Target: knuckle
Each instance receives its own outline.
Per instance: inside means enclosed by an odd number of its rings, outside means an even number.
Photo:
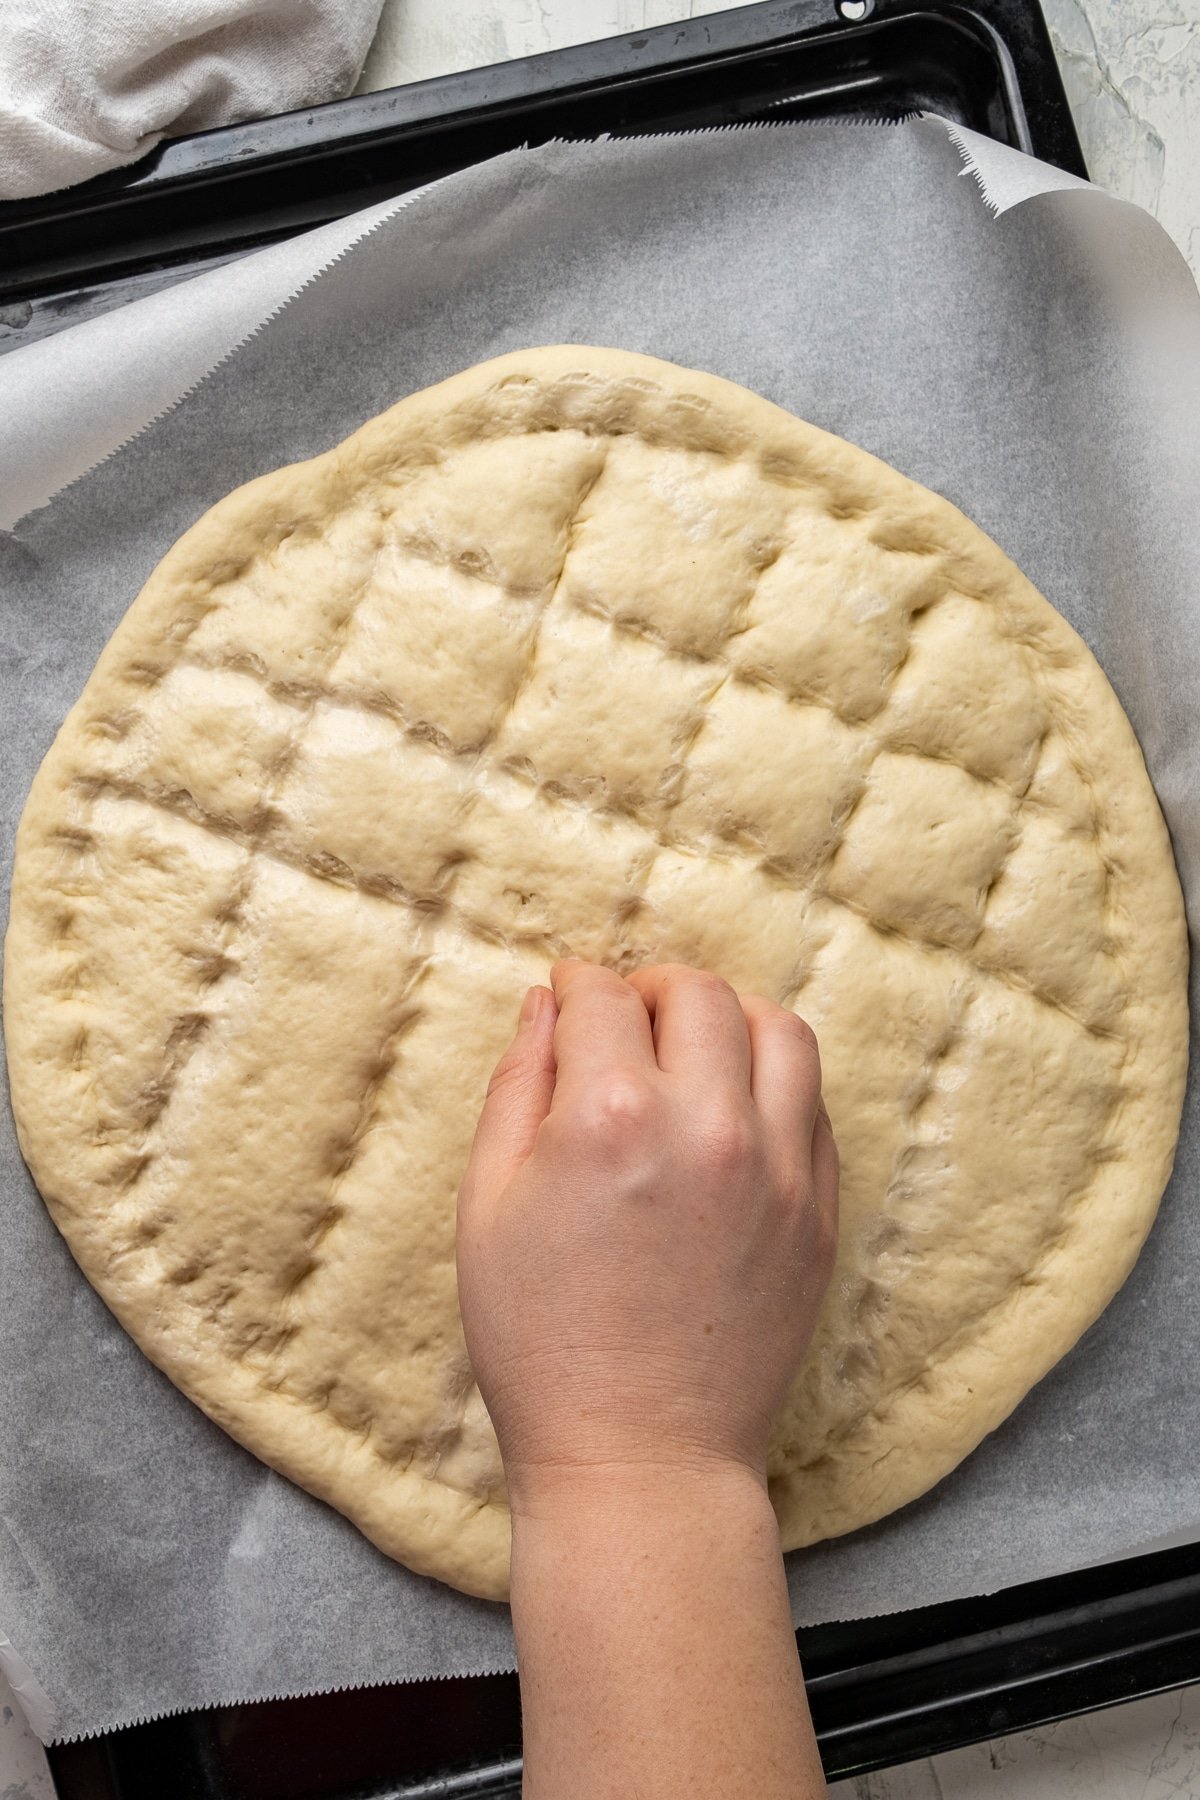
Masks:
[[[653,1122],[656,1111],[655,1098],[648,1083],[633,1072],[614,1071],[594,1083],[581,1103],[578,1125],[590,1141],[602,1147],[616,1148],[632,1137],[642,1135]]]
[[[742,1168],[755,1155],[756,1143],[752,1121],[736,1106],[725,1105],[711,1108],[705,1117],[703,1129],[703,1143],[706,1161],[712,1166],[724,1172]]]

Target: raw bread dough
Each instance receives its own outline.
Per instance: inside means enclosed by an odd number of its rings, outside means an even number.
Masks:
[[[770,1485],[786,1547],[849,1531],[922,1493],[995,1427],[1096,1316],[1130,1270],[1169,1174],[1186,1071],[1185,929],[1168,839],[1132,730],[1089,651],[992,542],[948,504],[871,457],[729,383],[625,352],[565,347],[502,357],[402,402],[323,457],[258,479],[218,504],[169,552],[115,634],[36,778],[20,830],[7,949],[6,1023],[20,1140],[43,1195],[84,1271],[147,1354],[242,1444],[345,1513],[387,1553],[473,1593],[505,1593],[509,1531],[498,1450],[463,1351],[454,1276],[454,1197],[489,1070],[511,1032],[522,991],[564,950],[623,966],[664,957],[704,964],[801,1010],[817,1027],[843,1163],[841,1257],[815,1342],[773,1438]]]

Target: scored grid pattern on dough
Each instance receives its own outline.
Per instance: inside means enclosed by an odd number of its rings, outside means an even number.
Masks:
[[[473,796],[458,823],[469,825],[472,807],[510,787],[535,793],[546,818],[573,818],[602,861],[606,834],[615,827],[642,847],[611,910],[606,954],[619,964],[645,951],[636,929],[657,864],[682,856],[724,870],[734,907],[733,881],[759,880],[802,899],[798,930],[812,908],[865,920],[882,944],[895,939],[928,960],[933,982],[950,981],[955,992],[953,1024],[930,1039],[918,1081],[906,1084],[905,1141],[917,1142],[917,1124],[936,1091],[939,1064],[975,1031],[970,1009],[990,985],[1013,992],[1112,1052],[1126,1041],[1110,1028],[1112,1008],[1070,1004],[1026,969],[1001,939],[983,944],[996,890],[1020,846],[1027,817],[1061,818],[1062,833],[1084,839],[1100,873],[1099,909],[1105,923],[1092,940],[1107,961],[1126,934],[1127,912],[1112,905],[1112,869],[1095,794],[1067,739],[1048,728],[1064,722],[1046,683],[1057,667],[1026,609],[1014,615],[1035,633],[1023,664],[1029,685],[1042,691],[1048,723],[1028,731],[1023,766],[1010,779],[969,764],[944,745],[922,743],[888,711],[931,618],[959,602],[990,614],[1004,643],[1021,645],[1023,638],[1006,630],[1006,592],[993,567],[981,581],[988,598],[973,593],[960,554],[941,558],[936,527],[922,545],[894,521],[894,508],[864,504],[832,478],[784,476],[779,485],[788,497],[776,531],[754,546],[752,578],[715,635],[679,634],[622,598],[622,591],[577,591],[570,572],[580,521],[586,526],[605,496],[603,463],[581,480],[564,526],[557,572],[534,599],[527,580],[510,589],[477,547],[454,551],[425,532],[393,528],[405,504],[377,507],[376,524],[392,521],[391,541],[377,541],[371,569],[399,543],[411,565],[439,558],[537,613],[520,665],[484,731],[469,742],[452,743],[434,721],[406,712],[402,696],[352,678],[339,666],[361,605],[373,590],[371,571],[311,647],[323,646],[316,663],[306,649],[302,667],[275,666],[245,639],[204,650],[203,622],[222,612],[227,590],[246,570],[227,565],[209,585],[203,605],[165,635],[176,651],[168,663],[155,656],[128,668],[145,690],[160,689],[181,669],[220,681],[234,671],[268,699],[284,702],[291,724],[279,731],[262,760],[257,807],[249,814],[207,808],[183,787],[155,779],[155,770],[83,772],[74,789],[83,796],[123,796],[187,818],[247,852],[225,909],[235,933],[263,858],[301,869],[323,882],[400,904],[412,921],[415,961],[407,965],[369,1077],[362,1082],[356,1125],[346,1133],[322,1212],[306,1238],[307,1261],[291,1285],[298,1290],[319,1267],[323,1242],[342,1214],[341,1190],[375,1113],[376,1102],[402,1061],[405,1041],[436,981],[441,949],[464,928],[476,935],[479,958],[503,953],[506,935],[541,957],[566,947],[551,933],[519,925],[509,933],[459,899],[472,893],[468,872],[486,860],[486,846],[473,851],[460,830],[434,879],[408,883],[391,871],[325,849],[295,814],[297,774],[315,724],[336,714],[379,722],[385,716],[414,752],[470,774]],[[864,705],[861,690],[841,709],[829,694],[806,691],[743,653],[752,636],[761,581],[788,555],[790,530],[817,513],[891,557],[910,583],[902,624],[902,644],[872,705]],[[547,636],[567,619],[603,620],[613,646],[634,646],[649,659],[660,687],[681,687],[690,674],[699,680],[690,705],[675,722],[669,784],[652,795],[607,799],[556,769],[549,774],[521,751],[519,725],[529,711]],[[696,829],[696,807],[679,806],[694,768],[707,754],[706,726],[735,691],[749,707],[771,698],[793,716],[825,715],[856,748],[855,778],[817,863],[801,874],[745,816],[717,829],[714,842]],[[939,931],[856,899],[852,882],[830,877],[861,805],[874,806],[877,770],[891,768],[900,757],[914,766],[952,766],[956,778],[1000,808],[1005,824],[979,890],[975,912]],[[130,1162],[127,1195],[131,1208],[156,1127],[206,1027],[203,1013],[197,1029],[184,1029],[170,1055],[155,1114],[145,1123],[143,1151]],[[1050,782],[1041,798],[1034,793],[1050,741],[1071,765],[1085,805],[1064,804]],[[1107,1105],[1085,1158],[1092,1171],[1111,1154],[1113,1107],[1129,1097],[1117,1080],[1106,1086]],[[789,1000],[823,969],[824,937],[805,945],[794,978],[776,990]],[[758,481],[777,479],[772,459],[714,455],[712,460],[750,468]],[[62,849],[84,854],[88,843],[76,816],[58,835]],[[626,450],[621,432],[596,428],[610,458]],[[206,990],[209,994],[235,970],[236,957],[229,955]],[[270,1365],[261,1375],[284,1400],[304,1398],[277,1383]],[[273,1359],[293,1334],[290,1326],[264,1345]],[[111,735],[137,737],[132,708]],[[1082,1166],[1068,1201],[1087,1190],[1090,1169]],[[867,1416],[880,1417],[900,1395],[892,1392]],[[1068,1234],[1070,1219],[1046,1244],[1047,1253]],[[668,431],[646,439],[661,449],[671,443]],[[363,1448],[383,1457],[368,1427]],[[900,1178],[902,1142],[887,1192]],[[978,1323],[968,1317],[947,1347]],[[653,395],[654,384],[635,380],[628,385]],[[390,1542],[393,1526],[377,1527]]]
[[[764,679],[751,679],[730,664],[724,651],[752,610],[759,576],[783,554],[784,542],[779,543],[757,571],[755,581],[728,621],[722,646],[708,654],[688,653],[663,641],[663,635],[648,622],[623,621],[564,595],[564,584],[571,552],[571,537],[583,506],[603,480],[603,466],[586,483],[567,527],[567,546],[556,581],[538,610],[538,623],[514,688],[500,707],[480,747],[466,754],[475,765],[491,760],[505,724],[515,718],[536,668],[546,626],[556,610],[594,611],[614,633],[645,646],[664,660],[664,674],[672,661],[711,668],[723,683],[738,684],[753,692],[774,691],[791,706],[820,707],[826,703],[779,688]],[[283,754],[274,758],[272,780],[264,795],[264,817],[285,807],[289,772],[294,768],[320,704],[327,703],[349,711],[362,699],[338,687],[335,671],[358,605],[370,590],[365,582],[334,630],[320,675],[305,674],[299,720]],[[921,947],[962,955],[961,948],[930,935],[907,931],[876,919],[849,896],[829,892],[820,883],[845,839],[859,801],[867,794],[876,760],[890,748],[863,720],[840,720],[869,746],[869,760],[857,776],[858,792],[824,853],[817,875],[795,885],[798,892],[856,911],[876,930],[900,936]],[[657,828],[626,808],[561,795],[554,787],[518,767],[509,771],[518,780],[532,782],[551,803],[618,817],[635,823],[646,838],[648,854],[641,864],[637,890],[621,897],[626,901],[642,898],[656,859],[666,850],[701,848],[692,840],[671,835],[672,799],[664,799]],[[379,1052],[379,1073],[364,1095],[359,1127],[353,1134],[344,1163],[334,1180],[325,1212],[306,1242],[312,1259],[307,1275],[317,1268],[315,1253],[341,1214],[338,1199],[356,1147],[369,1123],[374,1095],[391,1072],[416,1015],[414,1010],[389,1030]],[[269,826],[244,834],[249,856],[246,869],[230,899],[231,916],[243,905],[257,855],[279,855],[319,880],[357,880],[366,891],[391,899],[386,887],[372,874],[338,870],[290,848],[274,828]],[[413,994],[438,957],[437,929],[441,918],[480,930],[482,922],[464,917],[455,907],[454,892],[469,859],[457,859],[437,897],[437,910],[421,914],[420,933],[423,947],[418,967],[405,975],[404,992]],[[969,956],[962,956],[978,976],[1012,983],[1070,1019],[1094,1037],[1110,1035],[1072,1013],[1058,1000],[1000,969],[972,964]],[[710,692],[697,702],[683,729],[680,761],[674,775],[675,792],[681,787],[690,754],[703,728],[713,696]],[[919,618],[956,589],[946,583],[938,591],[926,592],[909,621],[909,642],[874,717],[885,711],[891,693],[910,656]],[[1002,789],[1018,810],[1038,768],[1036,755],[1019,790],[956,762],[952,765],[985,787]],[[727,839],[716,852],[722,861],[757,869],[764,860]],[[997,862],[980,915],[981,932],[991,895],[1020,839],[1014,834]],[[112,790],[159,805],[171,804],[164,796],[130,785],[111,784]],[[791,1005],[811,973],[810,966],[778,997]],[[926,1096],[935,1082],[936,1062],[923,1071],[921,1093]],[[288,1342],[294,1327],[280,1332],[272,1341],[276,1351]],[[940,1047],[939,1061],[959,1039],[948,1034]],[[228,822],[208,819],[204,823],[228,836]],[[197,661],[197,666],[219,670],[220,661]],[[430,896],[413,896],[398,903],[428,902]],[[445,755],[445,747],[430,746],[428,755]],[[234,657],[229,666],[245,668],[245,660]],[[773,878],[786,884],[787,876],[773,869]],[[393,695],[397,711],[403,712],[403,701]],[[570,948],[561,941],[552,945],[555,950]],[[959,1019],[961,1032],[970,1001]],[[198,817],[193,806],[184,816]],[[417,553],[432,561],[427,550]],[[187,662],[186,649],[178,662]]]
[[[719,674],[719,682],[777,694],[789,705],[826,710],[869,745],[870,758],[856,779],[857,795],[822,857],[823,871],[828,869],[845,840],[857,803],[867,794],[873,770],[881,755],[907,755],[952,766],[973,781],[1011,797],[1018,812],[1041,804],[1027,795],[1039,769],[1036,757],[1018,788],[972,769],[964,762],[925,750],[907,751],[872,732],[868,721],[842,718],[831,704],[739,670],[718,653],[701,656],[670,646],[650,624],[637,625],[578,601],[560,602],[557,589],[539,610],[539,624],[516,685],[479,747],[458,754],[472,766],[486,761],[506,720],[513,715],[538,659],[542,628],[557,603],[601,619],[613,633],[652,647],[668,659],[707,665]],[[365,892],[418,908],[432,903],[474,931],[484,923],[459,913],[453,902],[453,882],[433,895],[409,892],[376,871],[355,871],[335,855],[308,852],[266,824],[239,831],[234,821],[207,815],[189,796],[182,798],[109,776],[83,785],[175,811],[227,837],[242,838],[252,854],[275,856],[319,880],[358,886]],[[342,645],[334,643],[326,681],[305,674],[302,683],[262,681],[266,692],[304,693],[300,721],[282,757],[274,762],[271,782],[263,796],[264,814],[286,799],[286,782],[321,703],[349,712],[359,708],[391,718],[404,730],[404,702],[374,704],[359,690],[331,679]],[[555,804],[632,823],[642,832],[652,853],[679,849],[702,855],[713,850],[686,834],[672,835],[668,826],[673,803],[666,801],[666,822],[655,828],[637,810],[562,793],[553,780],[547,782],[518,765],[506,764],[502,771],[516,781],[529,783]],[[876,931],[901,937],[920,947],[962,954],[960,943],[878,918],[847,895],[822,889],[819,876],[794,883],[796,889],[859,913]],[[1091,1036],[1106,1037],[1113,1035],[1075,1013],[1034,981],[993,964],[979,964],[976,972],[1014,987],[1071,1019]],[[714,855],[721,861],[760,870],[766,864],[775,879],[786,885],[789,879],[768,853],[744,850],[732,837],[718,837]],[[173,666],[218,672],[224,668],[243,672],[252,664],[252,655],[189,659],[185,650]],[[688,754],[704,724],[712,693],[699,703],[683,736],[685,750],[676,775],[686,772]],[[994,868],[980,914],[980,936],[991,896],[1021,841],[1015,833]],[[942,599],[961,592],[949,583],[940,594],[924,600],[913,616],[925,615]],[[1098,842],[1104,877],[1106,910],[1112,869]],[[427,720],[411,720],[416,741],[423,742]],[[456,754],[444,743],[430,747],[430,754]],[[340,634],[343,638],[353,619],[354,607],[347,612]],[[551,949],[566,948],[564,941],[546,933]],[[893,671],[893,686],[908,659],[911,649]],[[642,867],[642,887],[652,871],[652,860]],[[454,871],[460,871],[466,859],[455,859]],[[154,672],[158,681],[169,672],[165,668]],[[876,712],[886,711],[887,695]],[[785,997],[794,999],[799,983]]]

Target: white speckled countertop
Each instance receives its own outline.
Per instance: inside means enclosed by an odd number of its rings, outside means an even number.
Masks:
[[[1151,210],[1200,276],[1200,0],[1043,0],[1092,179]],[[1200,1686],[835,1785],[834,1800],[1200,1800]],[[360,86],[370,89],[724,9],[738,0],[442,0],[385,0],[382,22]],[[0,1677],[0,1800],[54,1800],[54,1790],[43,1754]]]

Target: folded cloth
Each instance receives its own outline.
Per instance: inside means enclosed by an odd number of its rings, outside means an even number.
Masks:
[[[373,36],[383,0],[0,0],[0,199],[25,197],[62,188],[141,157],[162,138],[341,98],[352,89]]]

